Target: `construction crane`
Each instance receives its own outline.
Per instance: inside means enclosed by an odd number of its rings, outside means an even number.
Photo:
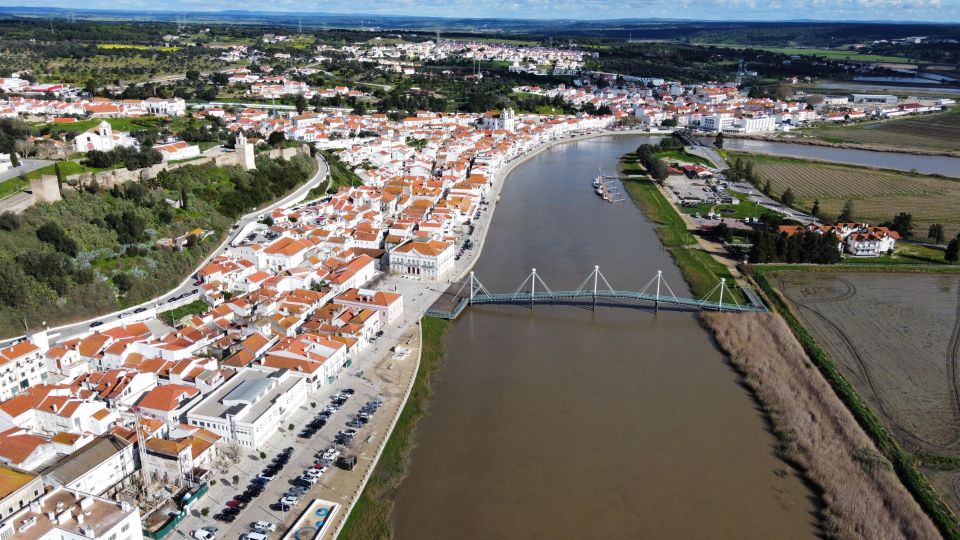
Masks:
[[[736,84],[738,88],[742,84],[742,80],[745,74],[745,62],[741,57],[738,64],[738,70],[736,76]]]

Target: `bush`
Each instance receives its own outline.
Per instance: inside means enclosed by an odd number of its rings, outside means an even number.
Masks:
[[[117,288],[119,295],[125,295],[133,287],[134,283],[133,278],[128,274],[122,272],[114,275],[111,279],[114,284]]]
[[[295,429],[295,425],[291,423],[291,424],[288,425],[288,430],[292,431],[293,430]]]
[[[200,512],[203,517],[207,517],[209,513],[209,508],[207,507],[203,507]]]
[[[0,214],[0,228],[9,231],[17,230],[21,225],[21,220],[18,215],[9,211],[7,211]]]
[[[65,231],[57,223],[51,222],[46,222],[36,230],[36,236],[42,242],[49,243],[58,251],[72,257],[76,256],[78,252],[78,247],[76,243],[73,239],[66,235]]]
[[[266,453],[262,451],[260,453],[259,451],[259,456],[261,459],[265,459],[266,457]]]

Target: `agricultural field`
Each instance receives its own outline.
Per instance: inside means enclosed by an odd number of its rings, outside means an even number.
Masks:
[[[176,46],[161,46],[143,45],[133,44],[111,43],[101,43],[96,46],[102,49],[131,49],[147,51],[155,51],[174,52],[180,49]]]
[[[941,177],[888,170],[874,169],[796,159],[735,153],[729,152],[732,158],[740,157],[752,162],[761,179],[770,181],[772,194],[779,195],[789,186],[796,197],[796,207],[809,211],[814,200],[818,199],[822,210],[831,215],[838,215],[848,198],[854,202],[854,216],[857,220],[875,223],[891,220],[899,211],[912,214],[915,233],[924,234],[931,223],[943,223],[948,236],[955,235],[960,228],[960,214],[957,210],[960,199],[960,181]]]
[[[960,456],[960,376],[957,372],[960,356],[960,273],[812,272],[782,271],[770,275],[771,283],[779,289],[805,327],[833,360],[846,378],[905,449],[913,453],[954,458]]]
[[[932,114],[916,117],[864,123],[846,126],[825,126],[802,130],[805,135],[831,143],[867,145],[882,148],[933,150],[960,153],[960,108],[955,108],[948,112]]]
[[[908,63],[913,61],[907,57],[871,54],[841,49],[813,48],[752,46],[721,44],[708,44],[713,46],[728,48],[761,50],[791,56],[815,56],[825,58],[831,60],[846,60],[865,61],[888,62],[899,62]]]

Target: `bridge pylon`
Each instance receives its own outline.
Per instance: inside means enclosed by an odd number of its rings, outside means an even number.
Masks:
[[[520,286],[516,289],[511,297],[514,300],[521,299],[524,297],[529,297],[529,305],[531,309],[533,309],[536,296],[536,286],[538,281],[550,298],[557,299],[554,293],[538,275],[536,268],[532,268],[531,272]],[[528,294],[523,294],[523,290],[529,281],[530,285],[530,290]]]
[[[726,278],[721,277],[719,283],[698,301],[702,306],[709,302],[711,297],[716,293],[718,293],[719,297],[716,307],[718,311],[722,312],[724,309],[724,293],[726,292],[730,293],[731,301],[736,308],[737,311],[741,311],[741,306],[735,299],[729,286],[726,285]]]
[[[607,287],[606,291],[612,293],[615,291],[600,271],[598,265],[595,265],[593,270],[581,284],[575,292],[578,293],[584,291],[586,286],[592,281],[592,310],[596,310],[597,300],[600,291],[599,286],[600,279]]]

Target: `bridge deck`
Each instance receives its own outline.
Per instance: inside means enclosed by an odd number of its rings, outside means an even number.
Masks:
[[[529,292],[485,294],[476,294],[472,302],[478,304],[529,304],[532,300],[534,304],[560,303],[576,299],[612,299],[624,299],[688,307],[693,309],[738,312],[766,312],[766,308],[761,305],[739,305],[732,303],[723,303],[671,296],[662,296],[634,291],[619,291],[615,290],[597,291],[596,296],[591,289],[590,290],[541,292],[531,293]],[[445,306],[435,305],[425,313],[428,316],[447,319],[456,319],[471,302],[468,296],[454,296],[444,299]]]

